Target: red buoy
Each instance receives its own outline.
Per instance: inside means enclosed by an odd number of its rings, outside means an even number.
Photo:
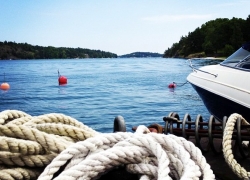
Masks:
[[[65,76],[61,76],[59,70],[58,71],[58,79],[59,85],[63,85],[67,84],[67,78]]]
[[[8,90],[10,87],[11,86],[7,83],[2,83],[0,87],[1,90]]]
[[[175,88],[176,86],[177,85],[173,82],[174,83],[171,83],[167,86],[170,88]]]
[[[60,76],[58,79],[59,85],[62,85],[67,84],[67,78],[64,76]]]

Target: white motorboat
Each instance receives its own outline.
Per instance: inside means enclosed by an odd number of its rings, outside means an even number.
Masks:
[[[216,65],[209,65],[198,68],[195,68],[192,64],[190,59],[190,65],[194,71],[188,75],[187,79],[200,96],[209,112],[217,119],[221,122],[224,116],[229,117],[233,113],[238,113],[242,115],[249,123],[250,121],[250,42],[245,44],[239,49],[221,63]]]

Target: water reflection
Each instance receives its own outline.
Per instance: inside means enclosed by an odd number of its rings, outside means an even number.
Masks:
[[[58,91],[59,94],[67,94],[66,87],[67,86],[59,86]]]

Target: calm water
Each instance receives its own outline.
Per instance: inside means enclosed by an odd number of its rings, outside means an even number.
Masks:
[[[198,114],[201,114],[205,120],[210,116],[198,95],[193,89],[189,83],[184,84],[187,76],[191,71],[187,61],[188,60],[180,59],[148,58],[131,58],[129,59],[86,59],[64,60],[8,60],[0,61],[0,83],[4,82],[4,72],[5,74],[5,80],[10,84],[11,88],[7,91],[0,90],[0,111],[10,109],[23,111],[33,116],[41,115],[49,113],[62,113],[72,117],[82,122],[92,128],[100,132],[113,132],[113,121],[116,115],[120,115],[124,117],[126,123],[127,131],[131,131],[132,126],[142,125],[140,124],[148,125],[155,123],[164,124],[162,118],[171,112],[176,111],[182,119],[185,113],[189,113],[194,120]],[[58,68],[60,73],[68,78],[68,84],[64,86],[58,86]],[[192,63],[201,66],[217,62],[219,61],[197,60]],[[178,86],[174,90],[168,89],[168,84],[174,81]]]

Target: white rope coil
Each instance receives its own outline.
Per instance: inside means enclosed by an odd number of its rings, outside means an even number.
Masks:
[[[75,180],[76,179],[95,179],[99,177],[103,174],[111,170],[115,167],[121,165],[128,165],[127,168],[129,172],[142,174],[142,179],[170,179],[174,178],[179,179],[215,179],[215,176],[198,148],[191,142],[187,141],[183,138],[180,138],[173,135],[167,135],[152,133],[147,134],[135,133],[123,133],[120,132],[116,133],[102,134],[71,145],[54,159],[46,168],[37,180],[48,180],[52,179],[62,166],[66,165],[64,169],[55,179]],[[138,130],[145,129],[147,127],[141,126]]]
[[[233,171],[236,175],[242,179],[246,179],[246,180],[250,179],[250,172],[247,172],[246,169],[239,164],[237,162],[234,158],[233,152],[232,149],[232,137],[234,129],[235,124],[237,121],[239,119],[243,125],[248,125],[249,123],[240,115],[236,113],[233,114],[229,116],[226,126],[223,133],[223,143],[222,141],[223,148],[223,152],[225,160],[229,166]]]

